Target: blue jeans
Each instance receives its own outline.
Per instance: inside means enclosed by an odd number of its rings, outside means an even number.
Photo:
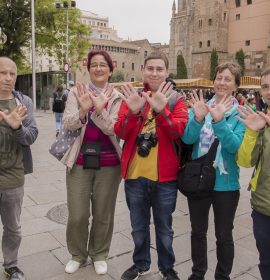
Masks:
[[[130,215],[132,230],[132,234],[135,247],[133,255],[133,261],[136,266],[141,269],[145,269],[149,268],[151,263],[150,250],[150,227],[151,208],[152,206],[155,227],[156,239],[156,244],[158,256],[158,266],[160,271],[165,271],[173,268],[175,261],[175,257],[172,246],[173,239],[172,218],[172,214],[175,210],[177,194],[177,188],[176,181],[164,182],[155,182],[140,176],[138,179],[129,179],[125,181],[125,189],[127,204],[130,211]]]
[[[253,209],[252,215],[251,215],[253,219],[253,226],[254,236],[256,240],[256,245],[259,252],[259,260],[260,258],[259,268],[262,279],[263,280],[269,280],[270,278],[270,216],[267,216],[260,213],[254,210]]]
[[[61,130],[62,128],[62,123],[63,113],[59,113],[55,112],[55,118],[56,128],[57,130]]]

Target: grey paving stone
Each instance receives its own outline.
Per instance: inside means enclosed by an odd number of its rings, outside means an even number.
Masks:
[[[134,246],[132,241],[129,239],[124,235],[120,233],[116,233],[113,237],[109,254],[109,258],[119,256],[123,254],[129,253],[129,252],[133,251]]]
[[[48,251],[61,247],[61,245],[51,234],[47,233],[42,233],[40,234],[36,234],[31,236],[27,236],[23,238],[21,244],[19,252],[19,257],[32,255],[41,252]]]
[[[29,193],[28,196],[37,204],[46,204],[54,202],[65,202],[66,200],[66,191],[55,191],[57,192],[41,193],[38,192],[34,193]]]
[[[63,270],[63,265],[49,252],[43,252],[41,253],[40,253],[25,257],[21,258],[19,263],[21,268],[24,272],[27,278],[27,280],[43,280],[58,274],[62,272]]]
[[[71,257],[67,249],[67,247],[61,247],[51,251],[52,254],[65,266],[71,258]]]
[[[46,217],[47,214],[49,210],[58,205],[59,205],[59,202],[51,202],[53,203],[44,204],[40,204],[32,206],[26,207],[24,208],[29,212],[30,212],[33,217],[34,218]]]
[[[50,234],[63,246],[66,246],[66,229],[65,227],[57,230],[51,231],[50,230]]]
[[[66,226],[50,221],[48,218],[44,217],[40,217],[42,218],[37,218],[30,220],[24,221],[23,220],[21,224],[22,226],[22,234],[23,236],[27,236],[41,233],[51,231],[58,229],[64,228]]]

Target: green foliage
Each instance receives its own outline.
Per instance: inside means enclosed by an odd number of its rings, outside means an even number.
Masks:
[[[177,74],[171,73],[170,72],[168,77],[173,79],[177,79]]]
[[[124,74],[122,70],[118,69],[114,70],[110,80],[110,82],[116,83],[114,82],[123,82],[124,80]]]
[[[36,0],[36,39],[38,48],[40,53],[44,53],[55,56],[59,64],[63,65],[66,60],[66,21],[67,11],[64,7],[59,9],[55,8],[55,2],[51,0]],[[72,66],[80,63],[83,57],[90,46],[90,39],[89,41],[90,31],[89,27],[80,22],[80,11],[74,8],[68,8],[68,20],[69,54],[69,60]],[[69,7],[70,7],[70,0],[69,2]]]
[[[2,39],[5,38],[5,42],[2,41],[0,48],[0,56],[6,56],[11,58],[16,62],[18,67],[22,66],[25,57],[22,49],[29,46],[29,39],[31,36],[30,3],[32,2],[29,0],[19,0],[15,1],[7,0],[0,0],[0,27],[2,35]]]
[[[181,54],[177,56],[177,71],[176,78],[181,79],[186,79],[187,77],[187,70],[184,58]]]
[[[213,48],[211,54],[211,58],[210,73],[210,79],[213,81],[214,80],[215,70],[218,65],[218,56],[217,52],[215,48]]]
[[[245,54],[242,48],[240,50],[236,52],[235,57],[235,59],[237,62],[241,67],[241,71],[242,75],[244,75],[245,67]]]
[[[0,0],[0,25],[1,31],[8,37],[5,43],[0,43],[0,55],[12,58],[17,64],[19,71],[23,72],[27,71],[25,65],[26,60],[25,53],[30,51],[31,35],[31,0],[19,0],[15,1],[9,0]],[[35,21],[36,55],[45,54],[54,56],[60,65],[64,65],[66,54],[66,8],[56,9],[54,0],[35,0]],[[80,22],[80,12],[77,8],[68,8],[69,26],[69,53],[70,63],[74,66],[80,62],[90,46],[90,28]],[[69,0],[69,7],[71,6]]]

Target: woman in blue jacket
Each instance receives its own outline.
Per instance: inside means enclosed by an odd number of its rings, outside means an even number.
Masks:
[[[216,242],[217,246],[217,264],[215,272],[215,280],[230,279],[234,256],[234,245],[232,233],[235,214],[239,199],[239,168],[236,163],[235,157],[238,149],[242,141],[245,130],[244,125],[236,119],[238,102],[232,95],[240,84],[241,72],[240,65],[233,63],[225,63],[219,65],[216,69],[214,81],[214,87],[215,95],[206,105],[201,92],[199,96],[195,93],[191,93],[189,120],[184,134],[182,140],[188,144],[194,144],[192,156],[193,160],[207,153],[215,138],[219,140],[214,166],[216,169],[216,181],[214,189],[207,197],[197,198],[188,197],[188,202],[192,232],[191,233],[191,252],[193,264],[192,273],[188,280],[203,280],[207,269],[207,237],[209,210],[212,204],[214,214]]]

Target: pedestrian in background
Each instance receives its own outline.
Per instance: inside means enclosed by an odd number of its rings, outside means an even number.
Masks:
[[[79,84],[70,91],[64,115],[64,127],[70,130],[81,129],[81,133],[74,143],[65,159],[67,167],[66,175],[68,218],[66,234],[68,251],[71,255],[71,259],[67,264],[65,269],[66,273],[73,273],[86,263],[89,256],[93,262],[96,274],[107,274],[106,258],[108,257],[113,232],[114,220],[114,214],[117,194],[120,181],[120,163],[121,149],[113,130],[114,125],[121,102],[117,92],[109,83],[113,70],[113,61],[107,52],[102,50],[89,51],[87,68],[89,72],[90,81],[88,86]],[[91,214],[92,220],[89,233],[89,220]]]
[[[192,271],[192,275],[187,279],[192,280],[203,280],[208,268],[207,257],[207,237],[208,223],[210,207],[213,206],[216,242],[216,247],[217,263],[215,271],[215,280],[229,280],[233,264],[234,254],[234,244],[232,232],[235,214],[238,204],[240,194],[239,191],[240,186],[239,181],[239,167],[237,166],[235,158],[237,151],[241,144],[245,130],[244,126],[240,121],[236,119],[238,102],[232,95],[240,84],[241,73],[241,69],[239,65],[234,63],[225,63],[217,66],[214,79],[214,90],[215,94],[209,102],[205,104],[202,93],[198,96],[196,93],[192,93],[190,103],[192,108],[189,113],[189,120],[182,140],[187,144],[193,144],[193,148],[192,159],[200,157],[208,152],[216,137],[219,141],[214,166],[216,169],[216,178],[214,190],[206,196],[198,197],[188,197],[188,204],[190,216],[191,228],[191,255],[193,264]]]
[[[253,226],[253,230],[259,255],[259,268],[262,280],[270,280],[270,194],[270,173],[269,169],[270,153],[270,113],[268,108],[270,107],[270,68],[266,68],[261,75],[261,90],[260,92],[268,107],[265,113],[260,112],[256,113],[248,107],[238,109],[242,117],[238,119],[243,122],[247,127],[242,144],[238,152],[238,157],[237,162],[240,166],[248,168],[251,167],[256,167],[250,182],[249,187],[251,191],[251,199]]]
[[[38,131],[33,114],[33,107],[31,99],[27,96],[15,91],[14,88],[17,76],[17,68],[15,62],[6,57],[0,57],[0,213],[3,226],[2,246],[2,250],[4,261],[3,265],[6,276],[9,280],[25,280],[24,274],[18,267],[18,252],[21,241],[21,233],[20,218],[24,193],[24,175],[33,172],[33,166],[30,146],[37,139]]]
[[[56,90],[57,91],[53,93],[53,107],[52,109],[55,115],[56,134],[56,138],[58,136],[60,131],[62,127],[62,123],[63,115],[65,108],[65,104],[67,100],[67,96],[65,95],[64,90],[62,85],[59,85]]]

